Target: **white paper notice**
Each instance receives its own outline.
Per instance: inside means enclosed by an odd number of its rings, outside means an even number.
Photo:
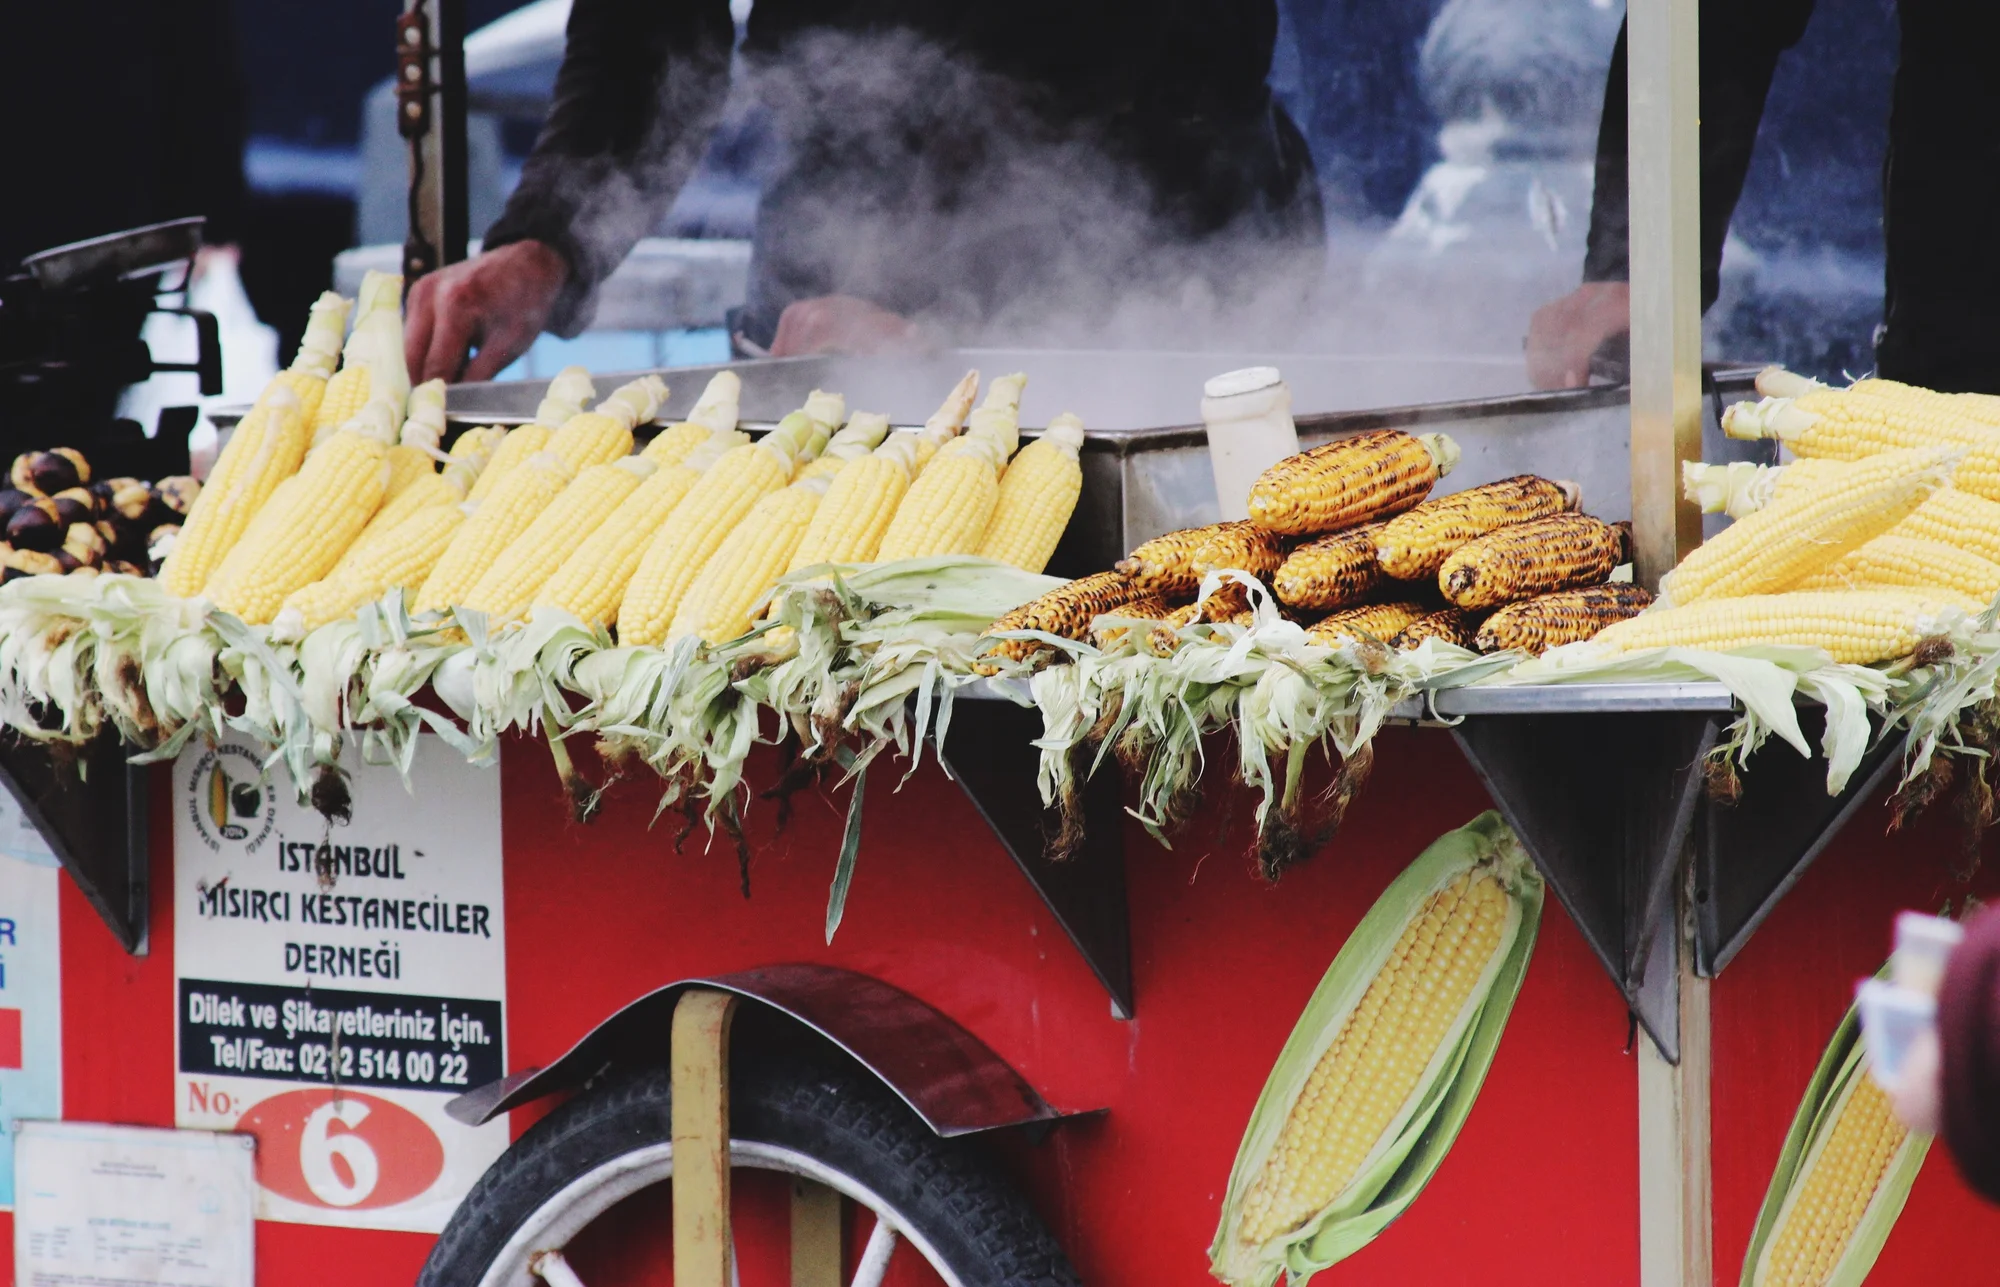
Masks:
[[[62,1113],[60,900],[58,861],[9,793],[0,789],[0,1206],[13,1206],[12,1123],[21,1119],[60,1120]]]
[[[253,1140],[241,1135],[54,1122],[22,1122],[15,1143],[15,1283],[20,1287],[252,1287],[254,1263]]]
[[[180,1126],[244,1131],[258,1137],[258,1214],[262,1219],[438,1233],[470,1186],[509,1142],[505,1121],[474,1128],[449,1119],[443,1108],[451,1097],[503,1075],[504,952],[499,777],[425,735],[413,762],[410,791],[393,768],[365,766],[350,747],[352,821],[334,826],[298,803],[283,769],[261,782],[258,752],[244,742],[189,748],[175,763],[174,947],[178,982],[176,1120]]]

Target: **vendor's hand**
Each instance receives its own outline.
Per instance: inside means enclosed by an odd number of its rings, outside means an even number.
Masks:
[[[769,351],[774,358],[815,354],[887,355],[920,351],[928,346],[925,336],[913,323],[866,300],[850,296],[834,295],[796,301],[785,308]]]
[[[1630,330],[1629,284],[1621,282],[1585,283],[1574,292],[1539,308],[1533,315],[1525,344],[1529,381],[1538,389],[1581,387],[1588,383],[1591,357],[1605,340]]]
[[[1935,1135],[1942,1127],[1941,1052],[1936,1031],[1926,1031],[1915,1039],[1906,1055],[1896,1084],[1890,1096],[1895,1115],[1911,1131]]]
[[[424,276],[411,291],[406,306],[406,358],[411,381],[439,378],[450,381],[490,379],[528,349],[540,333],[568,276],[568,265],[557,252],[542,242],[528,240],[508,244]],[[468,364],[466,355],[476,345],[477,353]]]

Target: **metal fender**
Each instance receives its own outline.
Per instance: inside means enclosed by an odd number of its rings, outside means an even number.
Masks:
[[[835,967],[801,963],[776,965],[669,984],[635,1000],[604,1020],[548,1067],[526,1069],[458,1096],[446,1106],[452,1118],[474,1126],[549,1094],[579,1086],[610,1064],[664,1061],[673,1009],[680,995],[693,987],[725,991],[752,1001],[826,1039],[883,1082],[940,1136],[950,1137],[1016,1126],[1045,1127],[1077,1114],[1055,1109],[1015,1070],[975,1036],[936,1008],[876,978]]]

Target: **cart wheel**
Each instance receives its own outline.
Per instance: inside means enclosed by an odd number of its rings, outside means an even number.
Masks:
[[[783,1173],[821,1183],[875,1216],[849,1287],[880,1287],[893,1262],[921,1259],[949,1287],[1080,1287],[1067,1259],[1021,1196],[963,1141],[941,1139],[876,1081],[845,1068],[785,1057],[735,1061],[731,1084],[732,1167]],[[615,1206],[658,1185],[663,1193],[672,1172],[669,1072],[649,1067],[616,1074],[575,1097],[525,1133],[487,1170],[458,1208],[427,1261],[416,1287],[617,1287],[592,1281],[588,1266],[572,1266],[558,1254]],[[646,1282],[668,1282],[664,1265],[640,1273]]]

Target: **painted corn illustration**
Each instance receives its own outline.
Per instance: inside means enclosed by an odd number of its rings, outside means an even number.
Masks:
[[[1281,1275],[1300,1283],[1366,1245],[1409,1207],[1441,1162],[1469,1113],[1497,1047],[1533,950],[1544,887],[1518,840],[1496,812],[1488,812],[1432,843],[1383,893],[1339,952],[1294,1028],[1257,1102],[1232,1172],[1211,1254],[1211,1273],[1232,1287],[1268,1287]]]
[[[1931,1137],[1909,1133],[1894,1117],[1888,1097],[1868,1074],[1856,1013],[1851,1007],[1832,1037],[1799,1106],[1770,1183],[1745,1259],[1740,1287],[1857,1287],[1865,1280],[1896,1221],[1928,1151]]]

